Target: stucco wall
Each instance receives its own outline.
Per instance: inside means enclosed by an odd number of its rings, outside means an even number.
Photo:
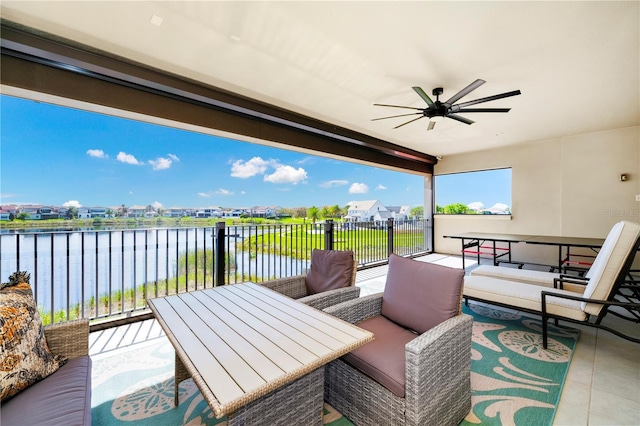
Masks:
[[[512,167],[512,214],[510,218],[490,216],[450,216],[436,215],[434,219],[434,244],[436,252],[458,254],[460,250],[460,241],[449,239],[442,236],[467,232],[486,232],[587,237],[605,237],[612,225],[621,219],[640,222],[640,202],[635,201],[635,195],[640,193],[640,126],[565,137],[558,139],[445,157],[435,167],[435,175],[467,171]],[[519,243],[514,249],[514,255],[523,257],[536,263],[553,264],[557,258],[557,251],[546,247],[534,247]],[[621,182],[619,177],[623,173],[628,175],[627,182]]]

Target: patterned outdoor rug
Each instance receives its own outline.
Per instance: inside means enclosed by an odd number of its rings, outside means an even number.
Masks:
[[[578,335],[576,330],[551,328],[549,350],[542,350],[540,320],[520,316],[472,304],[471,309],[464,307],[464,312],[474,316],[472,359],[472,411],[462,424],[467,425],[520,425],[551,425]],[[156,339],[144,344],[93,356],[92,416],[94,425],[106,426],[139,425],[167,426],[180,425],[196,426],[225,425],[226,421],[216,419],[191,379],[180,384],[180,406],[174,407],[173,348],[166,339]],[[324,423],[334,426],[351,425],[349,421],[325,403]]]

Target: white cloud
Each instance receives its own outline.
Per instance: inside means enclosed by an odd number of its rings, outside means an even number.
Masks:
[[[323,188],[330,188],[342,186],[347,185],[349,182],[346,180],[332,180],[321,183],[319,186]]]
[[[354,183],[350,186],[349,190],[349,194],[362,194],[367,193],[369,189],[367,185],[363,183]]]
[[[90,149],[86,151],[86,154],[92,157],[99,158],[108,158],[108,155],[105,154],[103,150],[97,149]]]
[[[248,178],[256,175],[265,173],[268,167],[273,161],[266,161],[259,157],[254,157],[246,162],[243,160],[238,160],[233,163],[231,169],[231,176],[239,178]]]
[[[147,161],[153,166],[153,170],[163,170],[168,169],[171,167],[172,163],[172,159],[168,158],[159,157],[155,160],[151,160]]]
[[[217,189],[219,190],[214,191],[202,192],[198,192],[198,196],[202,197],[209,198],[215,195],[220,195],[225,196],[232,195],[235,193],[234,192],[221,188]]]
[[[245,195],[246,193],[246,191],[241,191],[240,193],[241,195]]]
[[[133,191],[129,191],[128,194],[129,195],[133,195]]]
[[[379,190],[385,190],[388,188],[384,186],[385,185],[380,184],[374,189]]]
[[[163,204],[157,201],[156,201],[151,205],[156,209],[158,209],[163,208]]]
[[[478,201],[477,202],[473,202],[467,205],[468,208],[474,210],[481,210],[484,206],[484,204],[482,202]]]
[[[171,155],[169,152],[168,157],[174,161],[179,162],[180,160],[176,155],[172,154]]]
[[[117,157],[116,157],[118,161],[128,164],[136,165],[140,165],[143,163],[141,163],[132,155],[121,151],[121,152],[118,153]]]
[[[509,210],[509,206],[503,203],[495,203],[491,208],[491,210],[505,211]]]
[[[62,206],[67,208],[71,207],[75,207],[77,208],[81,207],[81,205],[78,200],[70,200],[62,204]]]
[[[278,165],[274,173],[269,175],[264,175],[264,181],[267,182],[282,184],[283,183],[289,183],[296,184],[305,181],[307,178],[307,172],[302,168],[294,169],[296,168],[286,165]]]

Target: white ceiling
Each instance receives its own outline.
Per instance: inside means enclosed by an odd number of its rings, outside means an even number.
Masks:
[[[2,1],[0,11],[2,17],[146,64],[433,155],[447,155],[609,129],[640,125],[640,2],[430,2],[363,2],[313,2],[167,1],[119,2]],[[478,107],[511,107],[509,114],[466,114],[477,123],[470,126],[448,119],[427,133],[427,118],[394,130],[405,118],[374,121],[370,119],[405,112],[397,109],[373,106],[382,103],[422,107],[426,105],[410,87],[421,86],[429,95],[434,87],[444,87],[444,101],[479,77],[487,82],[459,102],[519,89],[522,95],[478,105]]]

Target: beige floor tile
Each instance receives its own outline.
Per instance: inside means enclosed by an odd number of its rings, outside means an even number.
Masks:
[[[636,426],[640,424],[640,403],[636,400],[631,400],[623,398],[617,395],[592,388],[589,418],[589,425],[632,425]]]

